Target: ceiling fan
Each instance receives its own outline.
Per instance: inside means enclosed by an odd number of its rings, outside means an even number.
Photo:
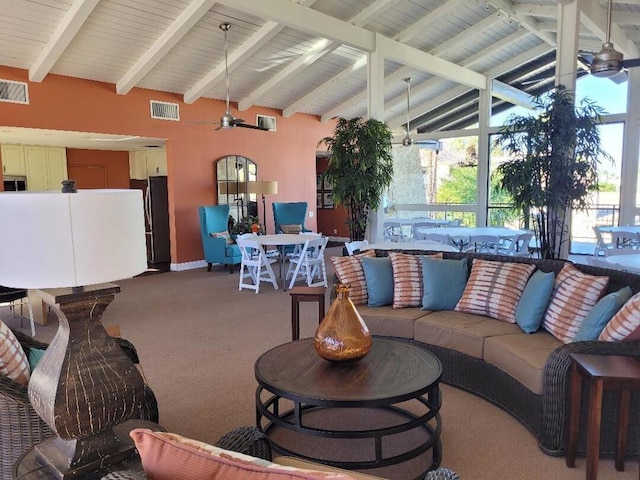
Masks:
[[[407,102],[407,113],[406,132],[405,136],[400,143],[403,146],[410,146],[416,144],[426,147],[430,147],[438,153],[441,147],[441,143],[437,140],[413,140],[410,135],[409,131],[410,127],[410,89],[411,77],[407,77],[402,80],[406,82]]]
[[[231,27],[230,23],[220,23],[219,28],[224,32],[225,46],[224,54],[225,64],[225,76],[226,98],[226,109],[224,114],[220,119],[219,126],[216,130],[238,127],[267,131],[269,129],[264,127],[245,123],[243,119],[234,117],[230,110],[229,89],[228,55],[228,44],[227,33]]]
[[[612,20],[612,0],[609,0],[608,5],[606,38],[601,50],[593,55],[593,60],[590,66],[590,73],[598,77],[611,77],[621,72],[624,68],[628,68],[640,66],[640,59],[623,60],[623,54],[615,49],[610,39]]]

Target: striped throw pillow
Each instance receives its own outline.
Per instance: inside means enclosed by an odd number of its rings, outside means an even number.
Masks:
[[[30,377],[30,371],[28,359],[21,345],[13,333],[5,323],[0,320],[0,374],[1,374],[23,385],[27,384]]]
[[[640,340],[640,292],[628,300],[609,322],[599,336],[597,340],[604,341],[635,341]]]
[[[543,322],[543,327],[559,340],[566,344],[571,342],[585,318],[598,301],[608,284],[610,277],[588,275],[579,270],[571,264],[566,263],[556,278],[554,288]]]
[[[455,308],[456,311],[486,316],[510,323],[516,323],[515,313],[520,298],[530,276],[535,269],[534,265],[521,263],[489,261],[478,259],[473,260],[471,272],[462,296]]]
[[[393,271],[394,290],[392,308],[422,307],[423,287],[422,258],[426,257],[433,258],[442,258],[442,254],[426,255],[418,255],[406,254],[395,252],[389,252],[389,256],[391,260]]]
[[[362,253],[351,256],[332,257],[330,259],[339,282],[350,286],[349,297],[354,305],[364,305],[368,303],[368,297],[366,281],[362,265],[361,258],[366,257],[375,257],[375,252],[372,250],[367,250]]]

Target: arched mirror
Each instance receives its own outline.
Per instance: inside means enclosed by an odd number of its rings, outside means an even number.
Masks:
[[[233,155],[229,155],[221,158],[216,163],[216,167],[218,190],[218,205],[230,205],[230,213],[236,221],[246,216],[258,216],[257,197],[255,193],[247,193],[247,182],[257,180],[257,167],[256,163],[245,157]]]

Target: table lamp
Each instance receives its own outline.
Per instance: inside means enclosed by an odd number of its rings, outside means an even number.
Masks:
[[[267,219],[266,214],[266,207],[265,194],[278,194],[278,185],[277,181],[248,181],[247,184],[247,192],[251,194],[262,194],[263,216],[263,220],[265,228],[265,234],[266,232],[266,223]]]
[[[134,276],[146,270],[146,244],[142,192],[138,190],[82,190],[75,193],[49,192],[0,192],[0,221],[14,228],[0,237],[0,284],[17,288],[38,289],[38,293],[57,315],[59,326],[54,338],[32,374],[28,387],[29,400],[38,414],[56,434],[35,446],[37,463],[53,478],[71,479],[131,455],[131,446],[120,441],[111,428],[136,415],[143,398],[143,381],[138,371],[114,340],[101,326],[102,313],[120,290],[118,285],[106,283]]]

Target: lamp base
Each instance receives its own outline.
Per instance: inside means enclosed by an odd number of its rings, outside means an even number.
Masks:
[[[35,446],[37,465],[45,467],[48,477],[62,480],[70,480],[98,470],[112,464],[120,462],[136,453],[135,446],[117,437],[111,428],[93,436],[79,439],[65,440],[57,436],[48,439]]]

